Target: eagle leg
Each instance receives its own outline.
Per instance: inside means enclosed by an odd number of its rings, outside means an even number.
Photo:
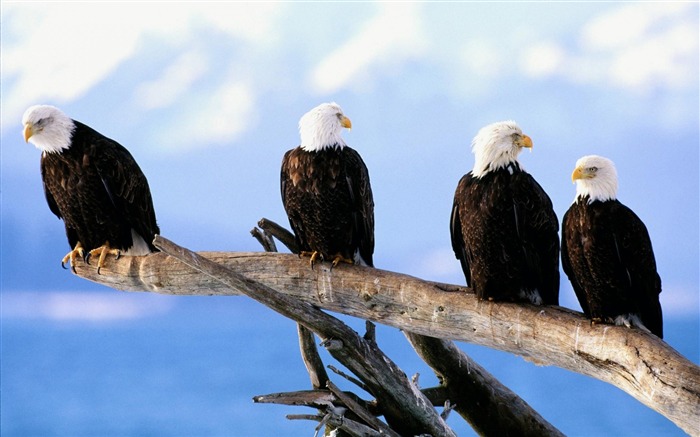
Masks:
[[[78,255],[79,256],[87,261],[84,250],[80,242],[78,242],[72,251],[71,251],[62,258],[61,264],[62,268],[66,269],[65,264],[70,261],[71,268],[73,272],[77,274],[75,266],[75,261]]]
[[[107,255],[110,254],[117,256],[115,259],[119,259],[121,255],[121,250],[113,248],[109,246],[109,242],[105,242],[104,245],[90,251],[87,256],[86,261],[89,261],[90,257],[94,256],[99,254],[99,257],[97,267],[97,272],[99,276],[100,271],[103,266]]]
[[[323,257],[320,252],[316,251],[311,252],[307,251],[301,251],[299,255],[301,257],[309,256],[310,258],[310,263],[312,270],[313,270],[316,260],[320,258],[322,262],[323,258]]]
[[[343,257],[339,252],[334,258],[332,262],[332,266],[331,269],[336,266],[341,262],[349,264],[354,265],[354,260],[347,258]]]

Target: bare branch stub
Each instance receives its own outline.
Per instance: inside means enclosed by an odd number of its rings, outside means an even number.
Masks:
[[[277,249],[274,240],[270,234],[255,227],[250,231],[252,236],[262,245],[263,249],[267,252],[277,252]]]
[[[289,249],[291,253],[298,254],[299,251],[294,234],[289,231],[275,222],[262,217],[258,222],[258,226],[263,230],[276,238],[281,242]]]
[[[253,397],[253,402],[258,403],[264,403],[297,406],[304,406],[316,408],[321,408],[328,405],[328,403],[336,403],[337,399],[333,393],[327,390],[304,390],[293,392],[275,393],[264,395],[258,395]]]

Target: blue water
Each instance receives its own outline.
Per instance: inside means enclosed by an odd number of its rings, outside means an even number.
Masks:
[[[84,309],[92,314],[80,314],[81,299],[44,298],[40,292],[23,297],[20,293],[3,294],[1,432],[3,437],[24,436],[313,436],[315,422],[288,420],[286,414],[314,413],[309,408],[253,404],[254,395],[309,388],[308,376],[299,357],[295,324],[243,297],[181,297],[104,291],[109,298],[107,311],[99,305],[101,293],[88,294],[99,298]],[[537,367],[515,356],[462,344],[466,352],[524,398],[544,416],[568,435],[684,435],[675,425],[617,389],[600,382],[556,368]],[[419,372],[422,388],[437,384],[433,373],[417,358],[397,329],[379,327],[378,344],[410,375]],[[692,322],[667,324],[668,337],[690,339],[681,352],[697,363],[697,326]],[[456,413],[447,420],[461,436],[474,434]],[[345,389],[359,391],[334,374],[331,378]],[[352,321],[354,328],[363,333],[363,321]],[[324,351],[324,363],[338,366]]]

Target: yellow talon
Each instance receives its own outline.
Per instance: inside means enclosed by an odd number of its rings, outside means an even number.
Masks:
[[[313,271],[313,269],[316,261],[320,258],[322,262],[323,258],[323,257],[320,252],[316,251],[311,252],[307,251],[301,251],[299,255],[300,257],[304,257],[309,256],[310,258],[310,264]]]
[[[78,255],[85,260],[85,252],[80,242],[78,242],[73,250],[64,256],[61,262],[61,266],[65,269],[65,264],[69,261],[73,272],[77,274],[75,267],[75,261]]]
[[[121,251],[110,247],[108,242],[104,242],[106,243],[102,246],[92,250],[88,254],[88,259],[93,256],[99,254],[99,257],[97,267],[97,272],[99,276],[100,271],[103,266],[107,255],[110,254],[115,255],[117,260],[121,255]]]
[[[343,257],[339,252],[334,258],[332,262],[332,268],[337,266],[340,262],[346,263],[352,265],[354,265],[354,261],[351,259]]]

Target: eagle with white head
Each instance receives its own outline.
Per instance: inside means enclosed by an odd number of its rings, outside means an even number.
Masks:
[[[661,281],[657,271],[652,244],[646,227],[636,214],[617,199],[618,177],[613,161],[597,155],[590,155],[578,159],[571,178],[576,184],[576,196],[573,203],[563,217],[561,246],[563,269],[571,282],[583,311],[593,322],[610,323],[641,328],[663,338],[662,310],[659,300]]]
[[[472,142],[475,163],[472,171],[462,177],[455,192],[450,223],[452,247],[461,264],[467,283],[480,299],[499,301],[523,301],[537,304],[558,305],[559,287],[559,252],[558,221],[549,197],[535,179],[523,169],[518,161],[518,156],[522,149],[534,147],[531,138],[523,133],[519,126],[513,120],[489,124],[478,131]]]
[[[130,153],[118,143],[102,135],[86,125],[69,117],[56,107],[45,105],[37,105],[26,109],[22,119],[25,141],[33,143],[41,152],[41,172],[46,200],[51,211],[64,222],[67,239],[72,250],[61,260],[62,267],[69,261],[75,273],[75,260],[79,256],[89,263],[90,257],[98,255],[97,272],[104,266],[106,255],[144,255],[158,250],[152,244],[153,237],[159,233],[149,187],[146,178]]]
[[[374,205],[368,170],[358,152],[347,146],[341,135],[342,128],[352,128],[350,120],[336,103],[324,103],[314,108],[301,117],[299,124],[301,145],[285,153],[281,169],[281,192],[283,204],[300,250],[300,256],[310,256],[311,267],[318,259],[332,261],[333,268],[341,262],[373,266],[374,236]]]

